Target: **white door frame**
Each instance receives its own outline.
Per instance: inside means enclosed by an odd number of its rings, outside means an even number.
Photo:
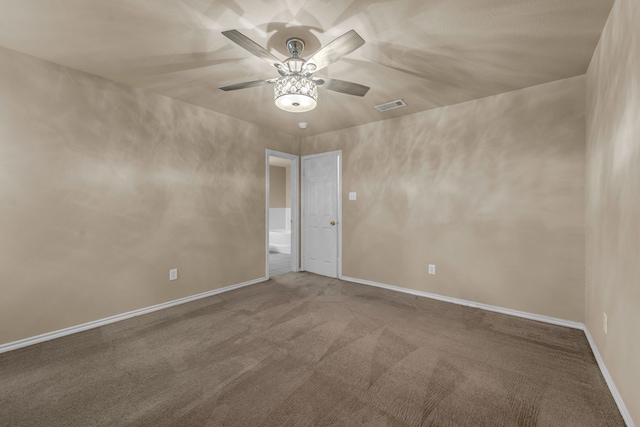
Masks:
[[[265,210],[266,224],[265,237],[266,259],[266,278],[270,278],[269,263],[269,205],[270,189],[269,160],[270,156],[287,159],[291,161],[290,173],[291,193],[291,271],[298,272],[299,246],[299,190],[299,156],[270,149],[266,149],[266,167],[266,191]]]
[[[337,278],[342,279],[342,150],[336,150],[334,151],[321,153],[310,155],[302,156],[302,160],[301,164],[302,172],[301,176],[304,177],[304,165],[304,160],[316,157],[320,157],[329,154],[337,154],[337,189],[336,193],[337,197],[337,250],[336,252]],[[304,178],[302,178],[301,181],[301,207],[302,213],[300,221],[301,241],[302,242],[301,249],[302,253],[301,262],[301,270],[305,272],[304,261],[304,249],[305,245],[304,224],[304,199]]]

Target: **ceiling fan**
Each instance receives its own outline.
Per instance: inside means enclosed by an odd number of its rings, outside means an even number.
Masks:
[[[276,68],[281,77],[225,85],[218,88],[225,91],[229,91],[270,84],[274,84],[274,99],[277,107],[288,112],[305,112],[314,109],[317,105],[317,87],[322,87],[336,92],[363,97],[371,88],[359,84],[336,79],[320,78],[314,78],[312,75],[362,46],[366,42],[353,30],[349,31],[323,47],[307,60],[300,57],[305,45],[302,39],[294,37],[287,39],[286,46],[292,56],[282,61],[252,40],[236,30],[229,30],[221,33],[226,37],[259,58],[267,62]]]

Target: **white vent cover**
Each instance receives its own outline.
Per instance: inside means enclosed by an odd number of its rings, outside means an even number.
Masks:
[[[382,112],[383,112],[394,109],[404,107],[408,105],[401,99],[393,101],[389,102],[375,106],[376,109]]]

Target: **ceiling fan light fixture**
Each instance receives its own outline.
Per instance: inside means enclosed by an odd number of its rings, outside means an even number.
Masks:
[[[317,98],[318,96],[317,87],[314,81],[301,75],[294,74],[280,77],[275,83],[274,90],[274,100],[277,107],[288,112],[305,112],[313,110],[317,105]]]

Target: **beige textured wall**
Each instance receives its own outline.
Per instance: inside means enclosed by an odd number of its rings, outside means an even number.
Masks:
[[[584,312],[584,178],[585,156],[584,131],[585,78],[581,76],[448,107],[302,139],[301,150],[303,155],[339,149],[343,150],[343,275],[574,321],[582,321]],[[437,276],[428,276],[428,263],[437,264]],[[348,201],[348,191],[357,191],[357,201]]]
[[[285,205],[287,208],[291,208],[291,166],[287,166],[285,169]]]
[[[283,208],[287,207],[286,188],[286,170],[284,167],[274,166],[269,166],[269,208]]]
[[[297,138],[273,132],[247,123],[150,93],[121,86],[93,76],[0,48],[0,273],[0,344],[265,276],[265,148],[295,153],[300,149]],[[179,281],[168,281],[168,269],[179,268]]]
[[[636,0],[617,0],[614,6],[587,74],[587,179],[586,324],[625,403],[636,424],[640,424],[640,2]],[[603,311],[608,314],[608,334],[604,333],[602,325]]]

